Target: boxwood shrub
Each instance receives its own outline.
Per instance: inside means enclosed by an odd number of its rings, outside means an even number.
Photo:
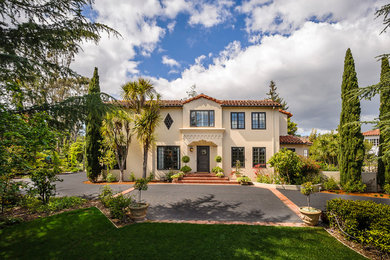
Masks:
[[[354,238],[344,235],[348,239],[354,239],[366,246],[373,246],[388,256],[390,253],[390,205],[380,204],[370,201],[334,199],[327,201],[327,215],[329,219],[330,225],[338,228],[337,219],[342,229],[348,234]]]

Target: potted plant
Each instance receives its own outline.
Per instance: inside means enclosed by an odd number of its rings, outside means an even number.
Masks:
[[[307,200],[308,206],[306,207],[301,207],[300,209],[301,217],[304,222],[305,223],[311,226],[314,226],[318,224],[319,218],[321,214],[321,210],[311,207],[310,206],[310,195],[315,192],[315,187],[311,182],[307,182],[301,185],[301,193],[306,196],[307,196]]]
[[[185,165],[179,170],[185,174],[187,174],[187,173],[192,171],[192,168],[187,165],[188,162],[190,162],[190,157],[185,155],[185,156],[182,157],[182,161]]]
[[[178,180],[182,179],[182,178],[184,175],[184,173],[180,172],[178,173],[177,173],[171,176],[172,180],[174,183],[178,183]]]
[[[252,183],[251,179],[248,176],[244,175],[243,175],[239,177],[238,176],[237,181],[242,185],[248,185]]]
[[[147,210],[149,206],[149,203],[143,202],[142,203],[141,196],[141,192],[148,189],[148,184],[151,179],[151,177],[147,178],[142,178],[136,179],[135,183],[133,187],[137,190],[138,190],[138,201],[133,201],[131,205],[129,206],[130,210],[130,216],[134,221],[139,222],[137,221],[142,221],[146,218]]]

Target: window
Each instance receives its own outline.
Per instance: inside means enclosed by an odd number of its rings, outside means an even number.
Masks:
[[[169,113],[168,113],[166,117],[165,118],[164,122],[168,130],[169,130],[172,124],[173,124],[173,120]]]
[[[252,129],[266,129],[266,116],[265,112],[252,112]]]
[[[260,167],[265,168],[266,166],[266,148],[264,147],[253,147],[253,167]]]
[[[190,126],[197,127],[213,127],[214,125],[214,111],[212,110],[194,110],[190,112]]]
[[[245,112],[231,112],[231,129],[245,129]]]
[[[243,147],[232,147],[232,152],[231,150],[232,158],[232,167],[236,167],[236,161],[239,160],[240,162],[241,167],[245,167],[245,148]]]
[[[308,149],[304,149],[304,157],[308,157]]]
[[[297,150],[294,148],[288,148],[286,149],[294,152]]]
[[[168,170],[172,169],[175,170],[179,170],[180,168],[180,147],[178,146],[158,146],[157,149],[157,169],[160,170]]]

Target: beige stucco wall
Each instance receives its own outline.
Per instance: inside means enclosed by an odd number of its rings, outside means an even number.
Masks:
[[[294,151],[299,155],[304,156],[304,150],[306,150],[308,151],[307,154],[309,155],[309,150],[310,146],[305,144],[282,144],[280,145],[281,149],[284,148],[293,148],[297,149]]]
[[[189,165],[195,172],[197,163],[196,158],[197,152],[196,147],[199,145],[206,145],[210,146],[210,170],[218,164],[214,161],[215,155],[221,155],[223,159],[222,166],[228,176],[234,168],[231,167],[231,147],[245,147],[245,167],[241,171],[255,180],[255,176],[252,164],[252,147],[266,147],[266,160],[268,161],[273,154],[279,151],[279,137],[281,132],[286,133],[287,129],[287,116],[270,107],[221,107],[219,103],[203,98],[186,103],[183,107],[173,108],[161,108],[161,122],[156,131],[156,140],[155,144],[148,154],[148,168],[147,172],[154,172],[157,178],[162,178],[169,170],[157,170],[157,157],[156,146],[180,146],[180,156],[188,155],[190,159]],[[125,176],[126,181],[133,171],[136,177],[141,177],[142,173],[143,151],[137,139],[133,137],[130,147],[127,159]],[[215,127],[190,127],[190,110],[215,110]],[[251,112],[266,112],[266,130],[252,130],[251,121]],[[230,112],[245,112],[245,129],[231,129]],[[173,123],[169,131],[163,121],[168,113],[172,116]],[[191,146],[193,149],[192,153],[190,150]]]
[[[280,136],[283,136],[288,135],[288,116],[285,114],[279,112],[280,115],[279,116],[280,133]]]

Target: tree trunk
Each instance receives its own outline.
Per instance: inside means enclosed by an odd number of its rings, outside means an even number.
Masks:
[[[147,164],[147,159],[148,155],[149,145],[148,140],[146,143],[145,141],[144,150],[143,166],[143,178],[146,178]]]
[[[124,171],[122,166],[120,170],[120,175],[119,182],[123,182],[123,179]]]

